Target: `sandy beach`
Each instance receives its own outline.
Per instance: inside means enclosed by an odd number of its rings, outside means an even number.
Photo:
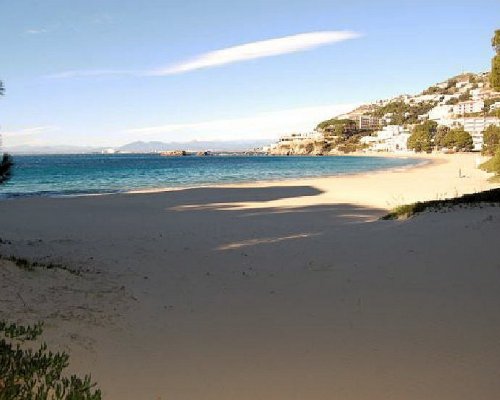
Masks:
[[[0,260],[0,318],[23,322],[45,321],[45,338],[51,347],[69,351],[72,372],[91,372],[107,399],[238,400],[391,400],[492,400],[500,394],[500,207],[486,207],[423,214],[407,220],[383,221],[378,219],[394,206],[422,200],[441,199],[498,187],[487,180],[490,176],[476,167],[477,154],[426,155],[427,164],[412,168],[346,176],[232,185],[161,192],[66,198],[28,198],[0,202],[0,254],[59,263],[82,274],[64,270],[21,270],[9,262]]]

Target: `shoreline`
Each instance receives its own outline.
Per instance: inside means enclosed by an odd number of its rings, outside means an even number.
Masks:
[[[434,200],[455,197],[465,194],[491,189],[500,186],[496,183],[487,181],[491,175],[475,167],[477,154],[473,153],[460,153],[450,154],[435,153],[431,154],[417,154],[415,158],[404,155],[393,154],[390,158],[410,158],[422,161],[415,164],[399,167],[389,167],[376,170],[342,174],[295,178],[276,180],[268,180],[210,185],[185,188],[173,188],[133,191],[127,193],[143,195],[176,192],[206,188],[210,189],[283,187],[308,185],[321,191],[323,195],[316,196],[317,200],[314,204],[328,204],[334,202],[352,203],[389,210],[397,206],[413,203],[419,201]],[[366,196],[347,196],[341,201],[342,196],[335,195],[331,196],[331,186],[337,184],[342,187],[347,183],[357,182],[357,192],[363,184],[363,180],[371,180],[376,181],[384,177],[393,177],[395,189],[402,182],[397,178],[398,174],[407,174],[409,180],[414,176],[419,176],[422,171],[431,171],[440,165],[448,174],[455,166],[457,171],[463,169],[464,176],[457,181],[457,176],[449,176],[458,183],[451,190],[445,186],[441,191],[438,180],[435,192],[422,193],[414,188],[408,187],[409,191],[415,193],[408,197],[408,201],[398,200],[392,201],[389,205],[388,200],[380,201],[380,194],[373,199],[366,198]],[[271,202],[259,207],[269,206],[275,204],[281,207],[290,207],[307,205],[307,201],[295,201],[296,205],[279,202]],[[252,207],[256,205],[240,204],[241,207]],[[472,182],[466,180],[470,178],[467,174],[474,175]],[[388,187],[386,193],[390,193],[392,189]],[[466,183],[463,188],[459,189],[462,183]],[[379,158],[385,155],[378,155]]]
[[[21,194],[17,193],[0,195],[0,201],[13,201],[28,198],[70,198],[117,195],[126,194],[136,194],[155,193],[170,192],[202,188],[216,188],[263,185],[288,182],[297,182],[315,179],[329,178],[360,175],[366,175],[391,171],[404,170],[421,167],[434,161],[430,156],[425,157],[419,154],[407,154],[355,153],[342,155],[342,157],[357,157],[388,158],[407,159],[411,161],[420,160],[414,164],[410,164],[403,166],[390,166],[378,168],[370,171],[346,172],[340,172],[336,174],[313,175],[294,177],[278,178],[273,178],[261,180],[236,180],[231,182],[219,183],[218,182],[181,186],[134,189],[120,189],[109,191],[73,193],[55,192],[43,192],[25,193]],[[329,157],[337,157],[337,155],[326,156]],[[285,158],[289,156],[277,156]]]

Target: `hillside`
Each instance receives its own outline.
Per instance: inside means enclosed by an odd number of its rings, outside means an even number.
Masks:
[[[346,114],[337,116],[327,120],[319,122],[315,129],[316,135],[309,135],[305,137],[296,134],[282,137],[278,143],[270,148],[269,153],[290,155],[295,154],[305,154],[318,155],[347,153],[366,149],[371,141],[369,138],[385,127],[390,127],[394,131],[408,135],[413,129],[431,119],[438,125],[443,125],[448,129],[452,127],[459,127],[458,115],[453,116],[455,104],[459,106],[467,102],[473,102],[474,112],[464,111],[460,112],[460,117],[472,117],[476,116],[497,118],[499,112],[498,108],[489,110],[491,106],[500,100],[500,93],[491,89],[488,71],[481,73],[463,73],[434,84],[414,95],[405,94],[363,105]],[[398,146],[406,146],[406,142]]]

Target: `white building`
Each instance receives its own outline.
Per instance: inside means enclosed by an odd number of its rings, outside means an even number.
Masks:
[[[500,118],[494,117],[467,117],[465,118],[454,119],[454,124],[458,123],[462,125],[465,131],[469,133],[472,137],[474,145],[473,151],[474,150],[478,151],[482,150],[483,144],[483,132],[488,126],[493,125],[500,126]]]
[[[102,154],[115,154],[116,152],[116,150],[112,148],[108,148],[103,150],[102,149]]]
[[[371,129],[375,129],[379,128],[381,122],[379,118],[370,116],[363,115],[359,115],[355,120],[356,125],[358,129],[362,130],[365,129],[369,130]]]
[[[482,89],[483,88],[479,88],[475,89],[472,89],[470,92],[471,96],[473,100],[480,100],[484,99],[485,94]]]
[[[450,116],[449,115],[453,113],[453,106],[451,105],[438,105],[430,110],[428,113],[428,118],[431,120],[438,121],[446,118]]]
[[[410,132],[403,127],[398,125],[390,125],[385,127],[381,131],[376,132],[376,136],[367,136],[360,139],[361,142],[369,145],[370,150],[375,151],[400,152],[404,152],[408,151],[407,144],[408,139],[410,136]]]
[[[472,101],[467,101],[461,102],[453,106],[453,113],[457,115],[464,115],[462,114],[481,112],[483,109],[484,105],[484,101],[482,100],[470,100]]]

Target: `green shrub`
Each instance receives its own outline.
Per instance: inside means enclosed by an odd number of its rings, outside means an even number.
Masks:
[[[471,135],[462,128],[454,129],[445,132],[443,136],[438,139],[438,137],[435,138],[436,145],[439,147],[443,147],[460,151],[469,151],[473,149],[473,140]]]
[[[494,155],[500,148],[500,127],[493,125],[489,125],[483,132],[483,139],[484,143],[482,153],[486,155]]]
[[[485,203],[500,205],[500,188],[476,193],[464,195],[460,197],[442,200],[436,200],[421,202],[417,202],[412,204],[399,206],[394,209],[388,214],[380,218],[383,220],[389,220],[403,218],[407,218],[427,210],[437,210],[451,207],[459,205],[477,205]]]
[[[42,324],[40,323],[30,326],[25,326],[0,321],[0,376],[0,400],[101,400],[101,392],[91,380],[91,376],[87,375],[82,379],[74,375],[67,377],[62,375],[64,369],[68,366],[69,356],[63,352],[52,353],[44,342],[36,351],[26,346],[25,342],[37,339],[42,333]]]
[[[491,159],[482,164],[481,165],[480,167],[484,170],[491,173],[495,173],[496,175],[500,175],[500,148]]]

